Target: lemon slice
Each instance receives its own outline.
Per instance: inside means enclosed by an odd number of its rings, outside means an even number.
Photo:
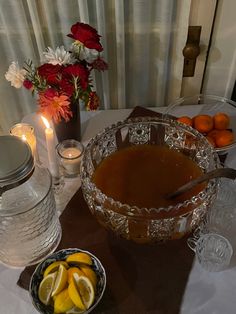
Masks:
[[[77,267],[71,267],[67,270],[68,278],[68,282],[69,284],[72,279],[73,273],[77,273],[79,276],[84,275],[84,272]]]
[[[67,284],[67,271],[65,267],[61,264],[60,264],[58,269],[56,277],[55,282],[51,296],[53,297],[54,296],[61,292],[63,290],[64,290]]]
[[[56,261],[54,262],[48,266],[44,272],[43,276],[45,277],[50,273],[57,271],[59,267],[61,264],[67,269],[69,267],[67,263],[64,261]]]
[[[95,298],[95,294],[93,285],[89,278],[85,276],[80,276],[76,273],[74,273],[73,276],[74,281],[76,285],[76,288],[86,309],[88,309],[93,303]]]
[[[81,252],[77,253],[72,254],[67,257],[66,262],[83,263],[83,264],[92,265],[92,260],[90,256],[87,253]]]
[[[47,275],[49,276],[44,277],[39,286],[38,295],[38,296],[40,300],[43,304],[48,305],[50,302],[52,292],[54,285],[55,280],[57,275],[55,271],[54,273]]]
[[[89,267],[85,265],[81,265],[80,267],[82,272],[83,272],[85,276],[89,278],[92,283],[94,287],[95,288],[96,288],[97,280],[97,276],[96,274],[91,267]]]
[[[79,292],[77,288],[76,281],[75,282],[74,277],[76,274],[79,278],[79,275],[75,273],[74,272],[72,279],[69,284],[68,289],[69,296],[73,302],[76,306],[77,307],[82,310],[86,310],[86,308],[82,300]]]
[[[65,289],[55,296],[54,305],[54,313],[64,313],[70,310],[75,307],[75,306],[68,294],[68,290],[67,288]]]

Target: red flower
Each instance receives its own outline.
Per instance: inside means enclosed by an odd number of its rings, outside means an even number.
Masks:
[[[84,44],[84,46],[90,49],[94,49],[100,52],[104,49],[103,48],[100,42],[100,35],[98,35],[97,30],[90,26],[90,25],[83,23],[78,22],[72,26],[71,29],[71,33],[73,34],[68,34],[67,36],[79,41]]]
[[[98,109],[99,105],[99,98],[96,92],[90,92],[89,96],[89,100],[87,104],[87,110],[93,111]]]
[[[69,121],[72,116],[72,113],[70,107],[70,101],[68,97],[68,96],[61,94],[61,95],[51,88],[49,88],[43,93],[44,92],[39,93],[39,97],[38,102],[40,106],[40,112],[44,115],[50,119],[53,119],[56,123],[60,122],[63,117],[65,119],[65,121]]]
[[[26,79],[25,81],[24,79],[23,85],[26,89],[30,89],[33,88],[33,83],[30,81]]]
[[[108,64],[101,58],[99,57],[96,59],[90,64],[92,68],[100,71],[104,71],[108,69]]]
[[[59,84],[61,91],[69,97],[71,97],[74,91],[74,85],[69,81],[63,78],[62,79],[59,83]]]
[[[68,75],[66,76],[76,77],[74,78],[78,77],[80,81],[80,84],[83,90],[86,90],[88,86],[89,75],[89,71],[88,70],[84,65],[80,64],[75,64],[73,65],[69,65],[63,69],[63,76]]]
[[[49,84],[54,84],[58,83],[59,77],[60,74],[62,70],[62,66],[58,64],[56,65],[54,65],[47,63],[45,64],[44,64],[39,67],[38,68],[38,72],[39,76],[43,77]]]

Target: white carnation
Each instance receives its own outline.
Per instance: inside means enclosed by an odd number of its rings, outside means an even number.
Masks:
[[[5,74],[6,81],[7,80],[11,82],[11,86],[13,86],[17,88],[21,88],[23,84],[24,78],[25,80],[26,70],[20,68],[18,64],[18,62],[12,62],[8,70]]]
[[[97,50],[93,49],[90,49],[81,44],[78,44],[78,41],[72,44],[72,51],[78,55],[80,60],[85,60],[89,63],[91,63],[95,60],[96,60],[99,54]]]
[[[59,46],[61,47],[57,47],[56,50],[51,49],[53,48],[48,47],[46,51],[46,52],[43,53],[46,62],[54,65],[60,64],[58,65],[63,65],[72,63],[73,61],[71,57],[70,53],[65,50],[64,46]]]

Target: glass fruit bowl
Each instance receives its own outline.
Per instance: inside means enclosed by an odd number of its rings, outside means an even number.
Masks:
[[[215,147],[215,151],[222,155],[226,153],[231,149],[236,147],[236,103],[233,101],[223,97],[211,95],[198,94],[193,96],[180,98],[172,102],[166,109],[165,113],[170,114],[176,117],[185,116],[193,117],[197,115],[208,115],[213,116],[218,113],[224,113],[228,115],[230,119],[230,123],[227,128],[234,134],[234,141],[231,143],[222,147]],[[188,107],[191,106],[191,109]],[[191,114],[188,113],[191,112]]]
[[[220,166],[218,155],[216,153],[205,137],[191,127],[182,124],[173,119],[158,117],[144,117],[129,119],[110,126],[90,140],[85,150],[81,165],[81,181],[83,194],[86,201],[91,212],[104,227],[112,231],[118,235],[126,239],[141,243],[156,242],[180,238],[191,231],[198,225],[205,215],[208,207],[216,196],[218,180],[212,180],[197,194],[188,199],[173,206],[154,208],[149,208],[126,204],[107,196],[94,184],[93,179],[94,173],[101,161],[113,153],[126,147],[147,144],[163,146],[182,153],[192,160],[205,172],[212,170]],[[111,179],[108,174],[107,181]]]

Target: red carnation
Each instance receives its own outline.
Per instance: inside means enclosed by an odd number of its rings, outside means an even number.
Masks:
[[[30,89],[33,88],[33,83],[30,81],[26,79],[25,81],[24,79],[23,85],[26,89]]]
[[[49,84],[54,84],[58,83],[59,78],[59,74],[60,74],[62,70],[62,66],[58,65],[60,64],[54,65],[50,64],[46,63],[47,64],[44,64],[39,67],[38,68],[38,72],[39,76],[43,77]]]
[[[74,85],[69,81],[63,78],[62,79],[59,84],[60,88],[63,92],[63,94],[67,95],[70,98],[72,95],[74,91]]]
[[[64,68],[63,71],[63,76],[66,75],[77,77],[80,79],[80,84],[82,88],[82,89],[86,90],[88,86],[89,74],[89,72],[87,68],[81,64],[73,64],[75,65],[70,65]]]
[[[77,23],[72,26],[71,29],[71,33],[73,34],[68,34],[67,36],[79,41],[84,44],[84,46],[90,49],[94,49],[100,52],[104,49],[103,48],[100,42],[100,38],[101,36],[96,32],[98,31],[89,25],[84,23],[77,22]]]
[[[100,71],[104,71],[108,69],[108,64],[101,58],[99,57],[96,59],[90,64],[92,68]]]

